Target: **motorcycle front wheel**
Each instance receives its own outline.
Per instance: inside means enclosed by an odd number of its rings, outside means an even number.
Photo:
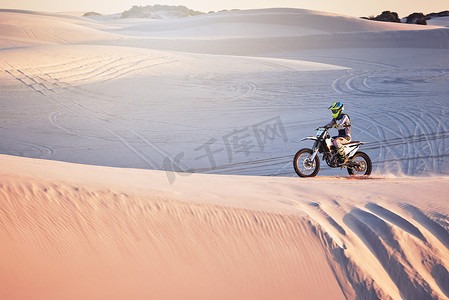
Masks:
[[[310,159],[313,153],[314,152],[310,149],[305,148],[298,151],[295,156],[293,162],[294,169],[298,176],[303,177],[312,177],[316,176],[320,168],[320,162],[317,154],[312,162]]]
[[[368,155],[363,152],[358,152],[351,158],[352,162],[357,163],[357,166],[353,167],[348,167],[347,169],[349,174],[352,175],[363,175],[367,176],[371,174],[372,168],[372,164],[371,160]]]

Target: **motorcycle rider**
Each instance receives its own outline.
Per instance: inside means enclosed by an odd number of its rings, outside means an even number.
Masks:
[[[351,140],[351,125],[349,116],[347,114],[343,113],[344,109],[344,105],[340,102],[335,102],[327,109],[331,109],[333,119],[324,127],[336,128],[338,131],[338,136],[334,137],[333,141],[333,145],[334,145],[339,155],[340,163],[343,163],[347,161],[347,158],[342,145],[349,143]]]

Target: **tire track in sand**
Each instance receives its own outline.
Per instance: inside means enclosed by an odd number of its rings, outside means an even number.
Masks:
[[[140,150],[141,146],[150,147],[159,156],[161,163],[164,157],[171,157],[171,155],[161,150],[157,147],[147,138],[130,128],[118,123],[109,116],[105,116],[103,113],[90,109],[78,102],[75,102],[68,98],[58,93],[61,90],[71,90],[76,88],[68,83],[62,84],[60,80],[48,80],[52,78],[48,73],[44,76],[36,76],[35,72],[32,74],[26,74],[26,69],[17,69],[11,66],[7,73],[23,84],[29,87],[40,94],[44,96],[51,101],[80,117],[87,120],[96,126],[108,132],[114,136],[139,157],[152,169],[160,169],[160,164],[151,156],[147,154],[148,150]],[[118,67],[108,74],[127,74],[129,68],[122,64],[122,69]],[[146,64],[145,68],[151,66]],[[169,61],[164,63],[171,63]]]

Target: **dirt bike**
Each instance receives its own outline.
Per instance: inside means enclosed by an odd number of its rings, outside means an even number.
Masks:
[[[316,176],[320,169],[320,161],[317,153],[323,154],[323,159],[330,168],[347,168],[348,173],[351,175],[363,175],[367,176],[371,174],[372,168],[372,164],[371,160],[367,154],[358,150],[363,143],[359,141],[352,142],[342,145],[347,158],[343,163],[337,151],[328,132],[331,127],[321,127],[317,129],[316,137],[307,137],[300,140],[300,141],[309,140],[313,140],[314,142],[312,149],[305,148],[298,151],[295,156],[293,161],[293,165],[296,172],[300,177],[312,177]]]

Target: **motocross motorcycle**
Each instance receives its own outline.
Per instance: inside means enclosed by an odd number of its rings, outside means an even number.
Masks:
[[[351,175],[363,175],[367,176],[371,174],[372,166],[371,160],[367,154],[358,150],[364,143],[357,141],[351,142],[343,145],[344,151],[348,159],[344,162],[340,162],[340,156],[337,151],[328,132],[331,127],[321,127],[317,128],[316,137],[307,137],[300,140],[300,141],[309,140],[313,140],[314,142],[312,149],[305,148],[298,151],[295,156],[293,161],[293,165],[296,172],[300,177],[313,177],[317,175],[320,169],[320,161],[318,154],[323,154],[322,158],[330,168],[347,168],[348,173]]]

